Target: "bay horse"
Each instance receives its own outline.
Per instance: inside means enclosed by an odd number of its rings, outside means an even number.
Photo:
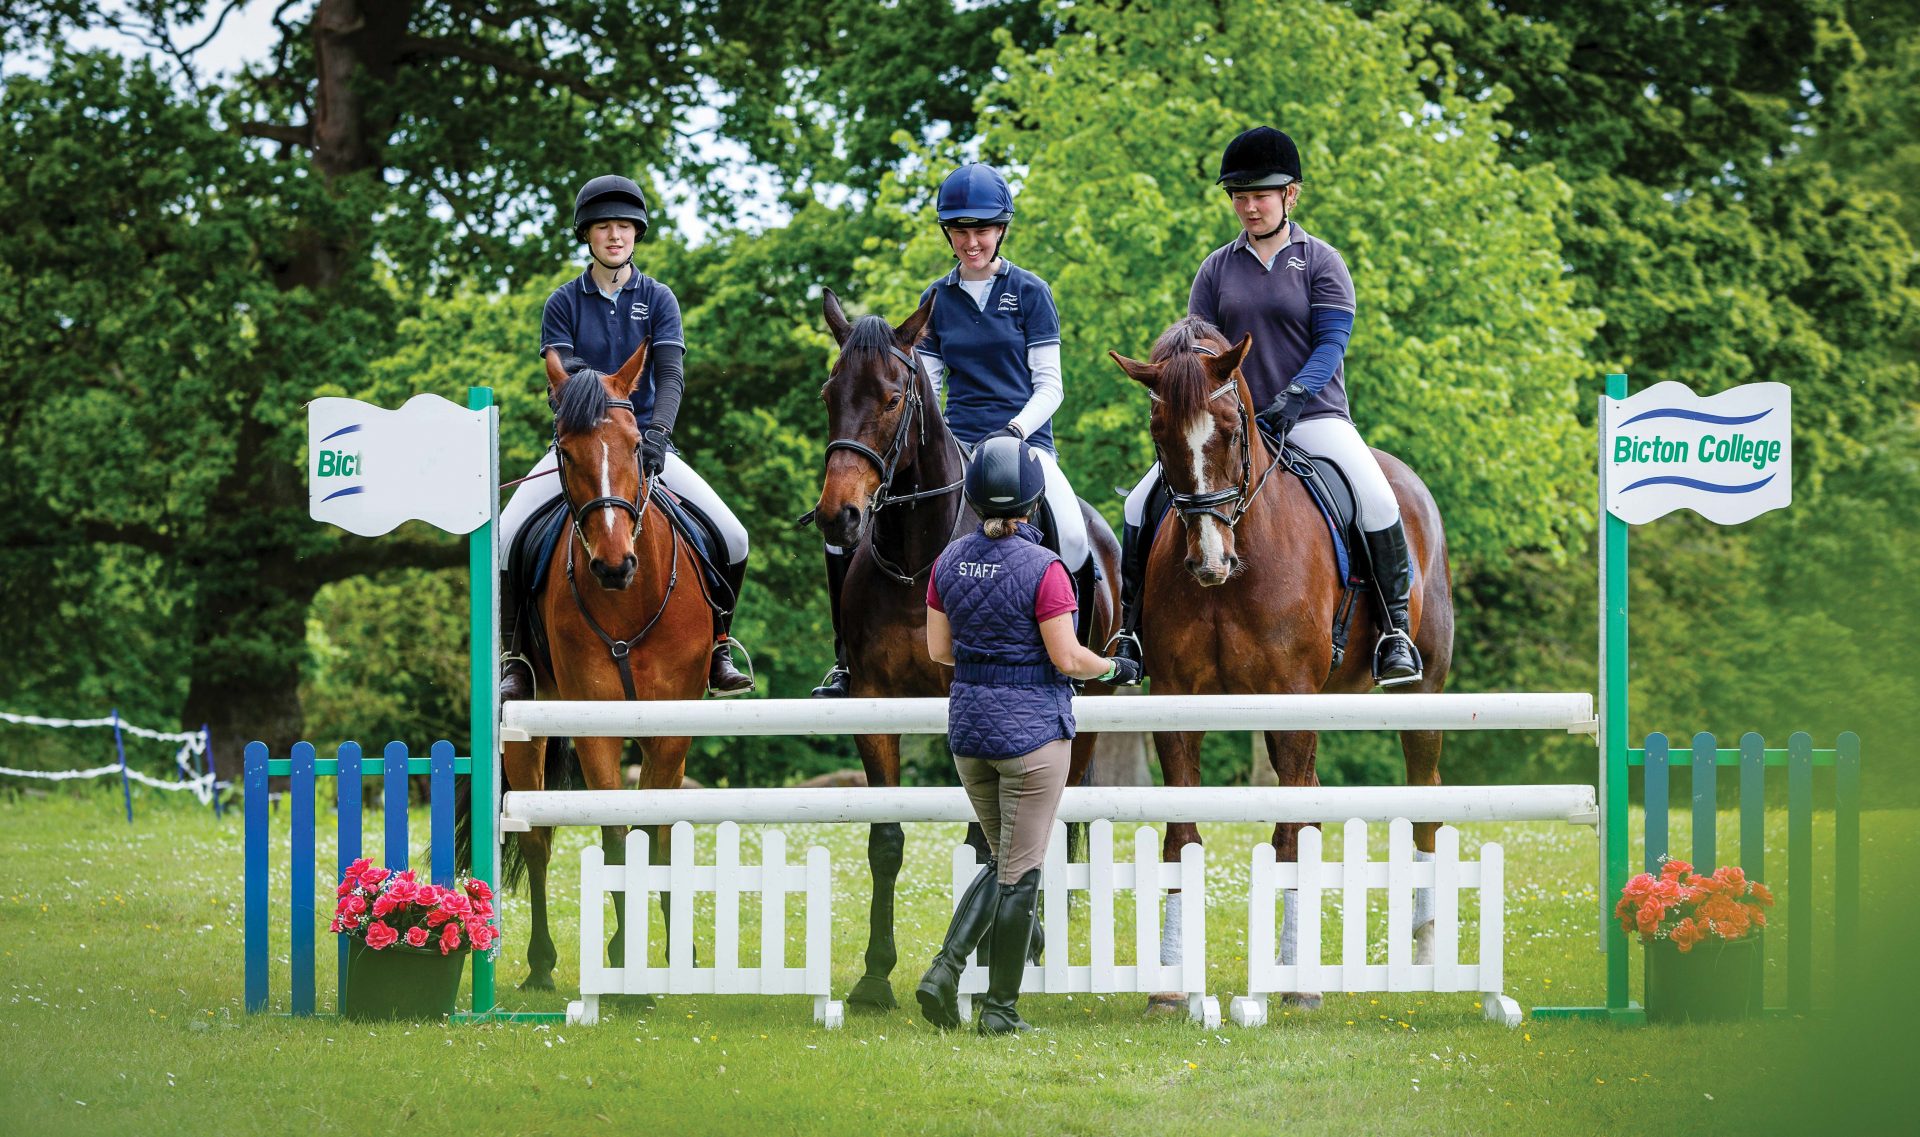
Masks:
[[[1183,526],[1164,526],[1152,540],[1143,585],[1142,638],[1151,695],[1364,692],[1373,687],[1369,650],[1353,650],[1335,667],[1330,633],[1343,592],[1325,523],[1303,483],[1284,469],[1255,423],[1253,398],[1239,367],[1251,344],[1251,335],[1231,346],[1213,325],[1191,316],[1168,327],[1143,363],[1109,352],[1123,371],[1151,394],[1150,432],[1163,477]],[[1406,530],[1416,579],[1409,610],[1414,641],[1426,664],[1423,680],[1394,690],[1439,692],[1451,662],[1454,622],[1444,533],[1438,508],[1424,483],[1400,459],[1376,449],[1375,454],[1394,491]],[[1269,757],[1281,786],[1317,786],[1315,731],[1269,731],[1264,736]],[[1159,731],[1153,736],[1166,786],[1198,785],[1201,731]],[[1437,731],[1400,731],[1408,785],[1438,785],[1442,734]],[[1354,605],[1353,643],[1370,646],[1379,636],[1380,614],[1365,600]],[[1416,895],[1417,961],[1430,962],[1431,891]],[[1169,823],[1162,856],[1168,862],[1201,836],[1193,823]],[[1271,838],[1279,861],[1297,861],[1298,823],[1280,823]],[[1281,963],[1291,963],[1297,897],[1287,893]],[[1416,847],[1430,857],[1438,822],[1415,824]],[[1318,1005],[1317,992],[1290,996],[1299,1005]]]
[[[897,328],[876,314],[849,321],[835,293],[824,291],[824,323],[842,349],[822,390],[830,433],[821,492],[811,516],[828,543],[855,550],[842,590],[842,634],[851,667],[852,697],[947,697],[953,671],[929,659],[925,637],[928,575],[935,560],[951,541],[979,524],[960,493],[966,458],[942,416],[937,396],[915,350],[933,310],[930,296]],[[865,972],[846,999],[852,1006],[888,1010],[896,1006],[889,977],[898,959],[894,939],[894,893],[904,854],[904,834],[898,822],[871,825],[867,854],[873,883]],[[1118,613],[1119,548],[1109,524],[1083,500],[1080,505],[1092,552],[1104,576],[1094,598],[1094,644],[1107,642]],[[900,785],[899,735],[860,735],[855,739],[869,786]],[[1068,785],[1079,783],[1091,759],[1096,735],[1081,732],[1073,742]],[[985,853],[975,825],[969,838]],[[1088,685],[1088,693],[1108,693],[1104,685]]]
[[[642,476],[638,453],[641,432],[630,400],[643,372],[648,346],[646,342],[611,376],[586,367],[568,374],[552,350],[545,357],[561,490],[571,521],[548,562],[545,589],[534,602],[548,632],[548,658],[534,662],[539,697],[569,700],[694,700],[704,695],[711,643],[711,614],[691,548],[662,511],[651,509],[654,486]],[[509,885],[523,865],[530,883],[532,928],[524,990],[552,990],[557,954],[548,927],[545,895],[553,829],[542,827],[518,834],[519,865],[506,866]],[[504,743],[502,790],[537,791],[565,773],[563,745],[549,754],[548,738]],[[641,789],[679,788],[691,738],[641,738]],[[574,738],[581,779],[590,790],[620,789],[623,738]],[[601,835],[608,864],[624,863],[626,826],[605,826]],[[615,905],[617,928],[608,950],[610,963],[623,959],[625,905]],[[661,828],[654,855],[664,856],[668,830]],[[592,582],[581,582],[576,570],[582,557]]]

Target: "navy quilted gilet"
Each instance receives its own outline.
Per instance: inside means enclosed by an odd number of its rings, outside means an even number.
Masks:
[[[1060,558],[1040,545],[1038,530],[1023,524],[1016,535],[995,539],[978,530],[955,541],[939,558],[934,569],[938,592],[952,630],[956,667],[949,708],[949,749],[956,755],[992,759],[1019,756],[1055,740],[1075,737],[1071,682],[1051,664],[1035,618],[1036,597],[1045,571]]]

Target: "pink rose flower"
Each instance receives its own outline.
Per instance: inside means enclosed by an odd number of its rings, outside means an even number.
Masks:
[[[416,926],[407,930],[404,937],[407,944],[412,947],[419,948],[426,946],[429,938],[429,934],[426,928],[421,926]]]
[[[391,874],[386,867],[372,866],[364,870],[360,875],[361,884],[370,888],[376,886]]]
[[[376,920],[368,927],[366,937],[368,945],[371,949],[379,950],[391,945],[400,937],[394,929],[382,922]]]
[[[420,891],[419,886],[403,875],[395,880],[388,889],[386,895],[392,898],[396,904],[410,903],[416,899]]]
[[[371,867],[371,861],[365,857],[354,860],[348,867],[344,876],[345,882],[351,885],[358,885],[363,873]]]
[[[346,913],[357,916],[366,913],[368,909],[368,904],[365,897],[356,893],[343,899],[340,907]]]
[[[469,928],[469,937],[473,947],[477,950],[485,951],[490,949],[498,939],[498,933],[490,925],[482,924]]]
[[[442,955],[448,954],[460,945],[460,926],[456,923],[449,923],[443,928],[439,941],[440,950]]]
[[[485,881],[477,879],[470,879],[465,882],[465,889],[468,896],[476,902],[485,903],[490,902],[494,895],[492,890]]]

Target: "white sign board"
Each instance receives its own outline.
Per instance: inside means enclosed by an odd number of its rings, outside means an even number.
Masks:
[[[309,403],[309,515],[363,536],[380,536],[408,520],[420,520],[452,533],[469,533],[493,516],[490,427],[493,409],[469,410],[436,395],[420,394],[395,411],[347,398],[318,398]]]
[[[1689,508],[1716,523],[1730,526],[1791,503],[1791,388],[1777,381],[1744,385],[1710,396],[1699,396],[1678,382],[1661,382],[1623,400],[1602,399],[1602,483],[1607,511],[1628,524],[1643,524],[1678,509]]]

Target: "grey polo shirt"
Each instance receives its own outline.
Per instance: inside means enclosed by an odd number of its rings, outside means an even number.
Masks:
[[[1355,313],[1355,296],[1350,274],[1340,253],[1327,243],[1306,233],[1297,223],[1289,223],[1289,242],[1276,253],[1270,266],[1261,262],[1244,231],[1228,244],[1212,252],[1201,265],[1192,284],[1188,312],[1218,326],[1231,344],[1250,332],[1254,340],[1242,368],[1258,410],[1265,407],[1291,383],[1311,353],[1311,321],[1313,310],[1325,308]],[[1342,363],[1304,408],[1303,419],[1333,415],[1349,419]]]

